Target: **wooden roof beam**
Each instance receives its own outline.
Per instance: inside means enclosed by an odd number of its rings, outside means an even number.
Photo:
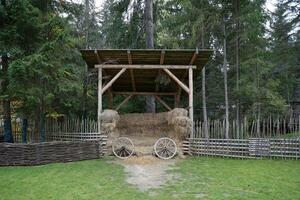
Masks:
[[[130,73],[132,86],[133,91],[136,91],[136,88],[134,76],[133,69],[130,69]],[[127,50],[128,62],[129,65],[132,65],[132,58],[130,50]]]
[[[105,64],[101,65],[98,64],[94,66],[97,68],[110,69],[120,69],[124,68],[129,69],[187,69],[191,68],[196,69],[196,66],[194,65],[152,65],[134,64],[114,64]]]
[[[154,95],[161,96],[173,96],[177,94],[174,92],[131,92],[123,91],[125,92],[121,91],[113,91],[111,92],[115,95],[135,95],[150,96],[156,96]]]

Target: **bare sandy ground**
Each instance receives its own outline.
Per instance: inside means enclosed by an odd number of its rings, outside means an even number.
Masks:
[[[166,160],[162,160],[152,156],[143,156],[141,157],[131,157],[126,160],[118,160],[114,162],[122,165],[127,175],[126,179],[127,183],[134,185],[141,191],[148,191],[149,189],[153,189],[158,188],[164,185],[169,181],[173,180],[177,175],[166,172],[173,168],[177,160],[176,159]]]

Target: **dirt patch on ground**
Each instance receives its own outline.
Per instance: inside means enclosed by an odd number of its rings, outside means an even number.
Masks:
[[[137,186],[139,190],[144,191],[148,191],[146,190],[158,188],[177,177],[175,174],[168,173],[167,171],[173,168],[177,160],[176,159],[166,160],[161,160],[155,157],[151,156],[143,156],[141,157],[132,157],[126,160],[121,160],[115,161],[119,164],[123,165],[125,171],[127,175],[126,179],[127,183]]]

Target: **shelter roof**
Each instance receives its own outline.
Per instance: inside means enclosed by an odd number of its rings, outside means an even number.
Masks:
[[[159,67],[168,65],[170,70],[176,77],[186,83],[187,73],[187,69],[178,69],[172,68],[172,65],[181,66],[186,66],[191,65],[196,66],[196,70],[200,70],[205,66],[213,52],[212,50],[208,49],[96,49],[94,50],[81,50],[82,55],[87,64],[90,69],[95,67],[95,65],[104,64],[108,65],[110,64],[127,65],[130,69],[129,65],[157,65],[158,68],[152,69],[147,68],[131,69],[124,72],[112,86],[112,90],[116,92],[126,92],[130,91],[143,92],[177,92],[178,85],[171,80],[167,85],[160,84],[157,86],[159,76],[161,75],[161,71]],[[121,69],[111,68],[108,67],[104,69],[103,68],[105,77],[114,77]]]

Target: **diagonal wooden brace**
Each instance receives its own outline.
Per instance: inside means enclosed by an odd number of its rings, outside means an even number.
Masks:
[[[110,87],[111,87],[114,82],[126,71],[126,68],[122,68],[108,83],[102,88],[102,94]]]

